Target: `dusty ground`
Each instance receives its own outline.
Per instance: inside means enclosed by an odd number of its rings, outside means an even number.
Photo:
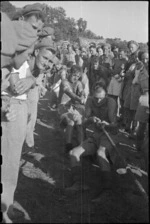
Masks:
[[[70,196],[65,193],[65,187],[71,186],[71,176],[69,160],[64,153],[64,138],[63,132],[59,127],[58,122],[57,113],[49,110],[49,92],[39,103],[39,107],[38,118],[35,130],[35,145],[37,152],[33,157],[21,158],[21,167],[19,177],[18,185],[15,196],[15,200],[18,204],[18,209],[23,212],[16,211],[19,217],[13,221],[16,223],[97,223],[148,223],[148,206],[143,197],[140,195],[128,174],[120,175],[115,172],[112,173],[114,182],[111,190],[104,190],[101,194],[99,202],[94,202],[92,201],[98,194],[101,190],[103,186],[101,179],[101,173],[98,167],[91,163],[90,158],[83,159],[83,178],[86,184],[90,185],[90,190],[85,192],[79,192],[75,195]],[[128,139],[124,134],[119,134],[119,141],[128,145],[128,146],[120,146],[119,150],[129,164],[133,164],[138,167],[144,170],[144,163],[143,159],[135,159],[136,152],[130,146],[132,146],[134,142]],[[148,190],[148,177],[144,173],[141,177],[135,175],[146,190]],[[122,167],[119,161],[115,168]]]

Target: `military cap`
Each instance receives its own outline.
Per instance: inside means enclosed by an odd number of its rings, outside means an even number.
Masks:
[[[32,28],[32,26],[28,23],[24,21],[20,20],[21,21],[12,21],[12,24],[16,33],[17,37],[17,44],[16,51],[23,51],[30,47],[33,43],[35,43],[37,39],[38,39],[36,30]]]
[[[133,44],[137,46],[139,49],[139,45],[136,41],[132,40],[130,41],[129,41],[127,45],[128,47],[129,48],[131,44]]]
[[[22,12],[22,14],[23,16],[34,13],[41,13],[42,15],[43,11],[43,7],[44,8],[40,3],[36,3],[34,4],[29,4],[23,7]]]
[[[51,36],[53,40],[55,38],[54,33],[54,29],[50,27],[43,27],[43,28],[39,34],[37,35],[41,38],[42,37]]]
[[[55,53],[56,51],[56,46],[54,42],[55,41],[53,41],[49,38],[47,37],[43,37],[45,38],[40,39],[36,45],[35,48],[36,49],[43,47],[52,51],[52,53]]]

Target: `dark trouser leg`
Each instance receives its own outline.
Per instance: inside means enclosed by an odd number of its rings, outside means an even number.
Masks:
[[[139,121],[139,125],[136,138],[136,142],[137,150],[140,151],[141,151],[142,145],[143,145],[144,137],[145,136],[144,133],[146,129],[146,123],[140,122]]]

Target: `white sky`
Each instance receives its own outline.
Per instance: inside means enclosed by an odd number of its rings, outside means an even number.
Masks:
[[[66,12],[67,17],[72,17],[76,19],[82,18],[87,21],[87,29],[89,29],[96,34],[104,37],[105,38],[120,38],[123,40],[134,40],[140,42],[148,42],[148,1],[90,1],[11,1],[9,2],[17,7],[22,7],[27,4],[32,4],[37,2],[49,4],[52,7],[57,7],[61,6]]]

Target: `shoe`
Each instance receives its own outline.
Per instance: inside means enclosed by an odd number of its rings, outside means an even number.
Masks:
[[[31,155],[37,151],[35,149],[34,146],[32,147],[26,146],[24,152],[23,150],[22,155]]]
[[[65,147],[65,153],[69,153],[69,150],[70,152],[73,148],[73,147],[72,143],[67,143]]]

